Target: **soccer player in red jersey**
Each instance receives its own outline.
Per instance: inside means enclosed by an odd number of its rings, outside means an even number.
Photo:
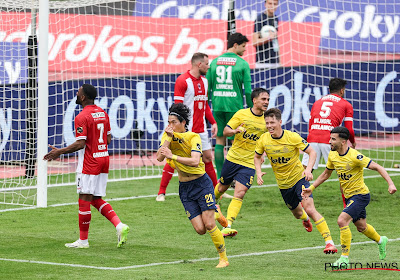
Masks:
[[[322,154],[326,163],[328,159],[328,155],[330,151],[330,132],[333,128],[341,125],[344,120],[344,126],[350,131],[350,137],[351,147],[355,148],[356,145],[353,127],[353,107],[348,101],[343,98],[345,93],[345,87],[348,82],[340,78],[332,78],[329,83],[329,94],[316,101],[313,105],[311,110],[309,124],[309,133],[307,139],[312,148],[316,151],[317,155],[313,170],[317,169]],[[302,162],[303,166],[306,168],[308,164],[309,158],[308,154],[304,154]],[[343,204],[345,206],[345,199],[342,192]]]
[[[44,156],[44,160],[54,160],[62,154],[72,153],[78,151],[77,182],[77,192],[79,195],[79,223],[80,237],[76,242],[64,244],[68,248],[89,248],[88,237],[89,227],[91,219],[91,211],[90,206],[92,205],[116,227],[118,239],[117,247],[121,247],[126,242],[129,229],[127,225],[122,223],[110,204],[109,204],[101,198],[106,195],[106,188],[109,169],[109,162],[108,145],[111,141],[111,133],[109,117],[103,109],[93,103],[97,95],[97,91],[95,87],[89,84],[84,84],[78,89],[76,103],[82,106],[83,110],[75,117],[75,125],[76,141],[72,144],[64,148],[58,149],[52,146],[52,150]]]
[[[186,105],[190,108],[190,124],[188,130],[199,134],[201,138],[203,150],[203,154],[202,158],[205,165],[206,172],[212,180],[214,187],[217,185],[217,179],[214,167],[212,161],[212,147],[208,135],[205,118],[212,124],[211,131],[213,137],[215,137],[217,133],[217,125],[208,103],[208,96],[207,92],[208,88],[208,81],[204,76],[209,68],[209,62],[208,55],[201,53],[195,53],[192,57],[191,62],[192,68],[177,78],[174,91],[174,99],[175,103],[182,103]],[[157,201],[164,201],[165,197],[166,189],[174,173],[174,167],[172,167],[166,162],[163,171],[158,194],[156,198]]]

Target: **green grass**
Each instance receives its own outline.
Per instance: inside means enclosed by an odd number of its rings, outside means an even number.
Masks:
[[[90,229],[90,249],[82,250],[65,248],[64,243],[75,241],[78,237],[77,197],[74,186],[48,188],[49,205],[64,203],[69,205],[29,210],[0,212],[1,225],[0,259],[7,259],[38,261],[47,263],[16,262],[0,260],[1,279],[205,279],[222,278],[233,279],[341,279],[345,277],[355,279],[370,279],[381,277],[398,280],[399,272],[391,271],[357,271],[335,272],[325,271],[325,264],[335,261],[338,256],[324,255],[321,248],[246,256],[242,254],[315,247],[325,245],[317,230],[307,234],[299,220],[295,219],[284,204],[277,187],[252,188],[246,195],[242,209],[234,226],[240,232],[234,239],[226,239],[227,252],[230,257],[230,266],[222,270],[215,270],[216,259],[192,262],[204,258],[218,258],[217,253],[208,234],[201,236],[196,234],[186,216],[178,196],[167,196],[165,203],[155,202],[155,197],[119,200],[114,199],[138,196],[154,195],[158,192],[159,179],[108,183],[107,198],[122,221],[130,225],[131,231],[126,246],[120,250],[116,248],[115,228],[93,208]],[[393,239],[400,237],[398,230],[398,215],[400,208],[398,195],[388,195],[386,182],[380,177],[365,180],[372,193],[372,200],[367,209],[369,222],[380,233]],[[342,209],[338,181],[332,181],[320,186],[314,194],[316,207],[328,222],[335,243],[339,244],[339,232],[336,220]],[[352,245],[350,261],[364,263],[379,262],[377,244]],[[181,263],[115,270],[102,270],[94,268],[64,266],[55,264],[75,264],[98,267],[123,267],[173,261],[185,261]],[[400,263],[400,241],[388,242],[387,263]],[[369,241],[366,237],[356,231],[352,225],[353,242]],[[175,176],[167,189],[168,193],[178,193],[178,182]],[[272,171],[268,170],[264,180],[267,185],[275,183]],[[225,214],[229,201],[221,200],[221,208]],[[379,175],[375,172],[366,171],[365,175]],[[393,177],[396,182],[399,177]]]

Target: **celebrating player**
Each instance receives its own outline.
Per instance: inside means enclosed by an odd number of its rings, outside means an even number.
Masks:
[[[339,78],[332,78],[329,83],[329,88],[330,94],[318,100],[313,104],[310,115],[309,126],[309,132],[307,140],[311,146],[317,153],[317,157],[313,169],[317,169],[322,153],[325,163],[327,162],[329,153],[331,148],[329,144],[330,136],[330,131],[335,127],[340,126],[344,119],[344,125],[350,130],[350,139],[349,137],[353,149],[356,145],[353,127],[353,108],[351,104],[343,98],[345,93],[345,86],[348,82]],[[309,159],[308,154],[304,153],[302,163],[305,168],[309,165]],[[345,206],[345,199],[342,194],[344,206]]]
[[[186,131],[189,124],[190,111],[188,107],[182,103],[174,104],[170,107],[168,121],[169,124],[166,128],[161,141],[161,146],[157,153],[157,160],[161,162],[166,158],[169,164],[177,168],[179,180],[179,195],[188,217],[197,233],[202,235],[208,232],[220,256],[218,268],[229,266],[223,235],[216,225],[214,218],[214,213],[216,208],[213,184],[210,178],[205,172],[204,164],[201,159],[202,150],[200,136],[194,132]]]
[[[222,166],[224,162],[224,148],[226,141],[223,131],[227,123],[238,110],[243,109],[243,86],[245,94],[247,106],[252,107],[251,90],[251,80],[249,64],[242,57],[246,49],[247,37],[239,33],[235,33],[229,36],[227,45],[228,51],[220,56],[214,59],[211,64],[206,76],[209,83],[209,93],[211,98],[214,116],[218,126],[218,131],[216,139],[215,152],[215,161],[218,179],[221,175]]]
[[[350,131],[345,127],[335,127],[330,133],[330,141],[331,151],[329,154],[326,168],[323,172],[308,189],[303,190],[302,196],[306,198],[312,195],[313,190],[327,180],[331,175],[333,170],[336,170],[340,184],[346,199],[346,206],[338,218],[338,223],[340,230],[340,237],[342,252],[342,256],[332,265],[341,268],[346,268],[349,261],[349,256],[352,236],[349,225],[352,220],[357,230],[376,242],[379,246],[379,257],[382,261],[386,256],[386,246],[388,241],[387,237],[379,235],[374,228],[366,222],[366,208],[370,201],[370,192],[363,179],[363,169],[366,168],[377,171],[387,182],[389,186],[387,191],[391,194],[395,193],[397,189],[390,177],[384,168],[356,150],[348,147],[347,141],[350,137]]]
[[[253,104],[252,108],[239,110],[229,121],[224,129],[224,136],[235,136],[233,144],[228,153],[222,168],[221,175],[219,182],[215,188],[215,196],[217,200],[227,190],[233,180],[236,180],[234,196],[228,208],[227,212],[228,226],[222,230],[224,237],[232,237],[236,235],[237,231],[231,227],[237,216],[241,208],[244,196],[253,183],[255,173],[254,164],[254,149],[257,141],[262,134],[266,131],[263,113],[267,110],[269,103],[269,94],[267,90],[263,88],[255,88],[251,95]]]
[[[109,204],[101,198],[106,195],[106,188],[109,169],[109,162],[108,145],[111,141],[111,132],[109,118],[106,112],[93,103],[98,93],[95,87],[89,84],[84,84],[78,89],[76,103],[80,105],[84,108],[75,118],[75,125],[76,141],[72,144],[64,148],[60,149],[50,146],[53,150],[44,156],[44,160],[54,160],[62,154],[72,153],[78,151],[77,182],[77,191],[79,195],[79,223],[80,237],[76,242],[64,244],[66,247],[75,248],[89,248],[88,237],[89,227],[91,219],[91,212],[90,205],[92,205],[116,227],[118,239],[117,247],[121,247],[126,242],[129,229],[127,225],[122,223],[110,204]]]
[[[326,246],[323,253],[329,254],[338,252],[332,239],[329,228],[324,218],[315,208],[313,198],[306,200],[302,200],[301,193],[303,188],[309,188],[309,181],[313,179],[311,171],[316,157],[316,153],[308,143],[297,133],[282,129],[281,111],[275,107],[265,112],[265,121],[268,132],[262,135],[257,142],[255,151],[254,160],[257,176],[257,181],[260,186],[264,183],[262,177],[265,173],[261,169],[261,165],[263,160],[262,156],[265,152],[270,162],[283,199],[295,218],[303,220],[303,225],[308,232],[312,232],[312,225],[309,216],[314,220],[317,229],[325,240]],[[310,165],[304,170],[299,159],[299,148],[310,156]]]
[[[204,76],[209,68],[209,62],[208,55],[201,53],[195,53],[192,57],[191,62],[192,68],[178,77],[175,84],[174,95],[175,103],[183,103],[190,108],[190,113],[189,120],[191,121],[188,130],[199,134],[202,140],[203,154],[202,158],[205,165],[206,172],[212,181],[214,186],[217,184],[217,180],[215,170],[212,161],[212,147],[208,135],[205,119],[207,119],[212,125],[211,131],[212,135],[211,137],[215,137],[217,133],[217,125],[208,103],[208,94],[207,96],[208,84],[207,80]],[[167,162],[163,170],[162,177],[158,194],[156,198],[157,201],[164,201],[165,197],[166,189],[174,173],[174,169]]]

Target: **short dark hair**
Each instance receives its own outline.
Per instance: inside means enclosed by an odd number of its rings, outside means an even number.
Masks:
[[[193,64],[197,61],[199,60],[203,60],[206,56],[208,59],[208,55],[204,53],[196,52],[198,53],[193,54],[192,58],[191,59],[191,64]]]
[[[276,108],[270,108],[272,109],[268,109],[264,114],[264,118],[269,117],[274,117],[278,120],[281,120],[281,114],[282,116],[280,109]]]
[[[264,88],[256,88],[252,91],[251,96],[252,101],[253,99],[258,97],[261,93],[265,92],[269,94],[269,92]]]
[[[236,43],[239,45],[240,45],[246,42],[246,43],[249,42],[248,38],[242,34],[240,33],[235,33],[231,35],[230,35],[228,39],[227,47],[228,49],[234,46],[235,42]]]
[[[332,78],[329,83],[329,89],[330,93],[333,93],[338,92],[346,86],[347,82],[346,80],[339,78]]]
[[[348,129],[345,127],[340,126],[333,128],[330,133],[335,133],[339,134],[339,137],[345,140],[348,140],[350,137],[350,133]]]
[[[97,96],[97,91],[95,87],[93,85],[89,84],[83,84],[82,86],[83,92],[86,97],[91,100],[95,100]]]
[[[188,106],[182,103],[176,103],[172,105],[169,110],[169,115],[172,115],[177,117],[180,122],[186,121],[186,129],[189,124],[189,122],[190,110]]]

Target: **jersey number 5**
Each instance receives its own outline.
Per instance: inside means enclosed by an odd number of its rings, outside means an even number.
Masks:
[[[216,73],[218,77],[216,79],[218,83],[226,83],[231,84],[233,83],[232,78],[232,66],[230,66],[226,67],[221,65],[216,67]]]
[[[325,118],[329,116],[331,112],[331,108],[329,107],[333,106],[333,102],[323,102],[323,104],[322,104],[320,113],[319,113],[321,117]]]

